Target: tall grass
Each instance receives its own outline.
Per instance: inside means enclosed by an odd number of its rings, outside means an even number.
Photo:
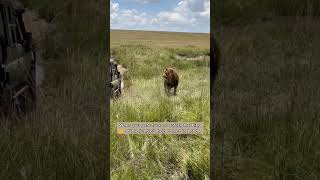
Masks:
[[[42,41],[36,51],[42,54],[38,60],[45,69],[45,79],[42,85],[42,93],[38,95],[37,109],[27,114],[13,123],[13,119],[1,119],[0,136],[0,179],[102,179],[106,178],[105,168],[107,147],[106,142],[105,110],[106,106],[105,92],[106,70],[106,44],[105,5],[103,1],[82,1],[78,4],[73,1],[45,1],[30,0],[24,1],[28,7],[56,26]],[[72,13],[68,12],[67,3],[72,3]]]
[[[223,56],[222,64],[216,84],[216,110],[218,125],[217,134],[216,171],[219,179],[320,179],[320,165],[320,145],[318,140],[320,136],[320,117],[318,112],[320,99],[319,88],[319,54],[316,50],[320,43],[320,38],[316,32],[320,30],[320,24],[318,20],[308,18],[299,20],[283,22],[270,22],[263,24],[252,24],[248,26],[240,26],[236,28],[225,28],[217,31],[217,38],[220,43]]]
[[[104,67],[99,69],[95,67],[103,67],[104,62],[90,57],[85,57],[81,63],[72,63],[72,69],[73,75],[60,81],[55,89],[49,85],[44,89],[44,96],[39,97],[38,106],[36,111],[28,113],[23,119],[19,119],[17,123],[10,126],[6,125],[1,126],[1,138],[0,146],[1,158],[1,166],[0,179],[87,179],[103,179],[105,176],[104,172],[105,164],[105,151],[106,147],[105,140],[105,103],[103,82],[106,78],[103,74]],[[96,72],[102,72],[97,77]],[[13,118],[7,121],[12,122]]]
[[[114,55],[117,61],[122,64],[128,69],[125,82],[126,88],[122,97],[111,103],[111,169],[112,179],[209,179],[209,114],[210,110],[209,103],[209,67],[208,63],[204,63],[200,66],[196,68],[196,61],[190,61],[186,62],[175,59],[176,52],[175,49],[164,48],[162,49],[141,45],[122,45],[112,49]],[[116,135],[116,122],[192,122],[204,122],[205,126],[204,134],[196,135]],[[172,67],[178,70],[180,80],[178,91],[178,95],[169,97],[164,93],[162,76],[163,70],[167,67]],[[187,52],[191,48],[189,47],[182,47],[178,49]],[[191,54],[195,53],[195,50],[189,53]],[[206,50],[201,50],[199,53]]]

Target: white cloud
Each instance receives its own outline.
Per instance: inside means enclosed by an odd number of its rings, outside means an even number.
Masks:
[[[157,20],[155,21],[162,23],[169,24],[173,24],[182,25],[180,24],[195,26],[200,24],[203,22],[207,22],[209,27],[210,4],[210,0],[183,0],[178,3],[178,5],[171,11],[163,11],[158,14],[156,18]]]
[[[111,2],[110,10],[111,12],[110,16],[111,20],[111,28],[120,28],[132,27],[137,26],[141,26],[147,24],[149,20],[148,21],[147,14],[144,12],[139,12],[138,10],[134,9],[120,9],[118,3],[115,3]]]
[[[201,12],[205,10],[205,6],[206,4],[204,3],[209,2],[210,4],[210,1],[206,0],[188,0],[187,2],[189,7],[191,11],[196,12]]]
[[[136,2],[144,4],[151,3],[159,2],[161,0],[133,0]]]
[[[156,21],[154,22],[160,22],[166,24],[175,23],[180,24],[184,24],[189,22],[189,19],[181,14],[182,13],[174,12],[161,12],[159,13],[157,18],[155,18]]]
[[[110,7],[111,5],[110,10],[111,8],[111,13],[117,12],[119,9],[119,5],[120,4],[116,3],[111,2]]]
[[[205,18],[209,19],[210,22],[210,1],[208,0],[204,2],[204,11],[200,12],[200,16],[204,17]]]
[[[117,18],[118,17],[119,5],[120,4],[111,2],[110,7],[110,14],[111,24],[113,24]]]
[[[209,26],[210,22],[209,18],[210,12],[210,0],[181,0],[173,10],[167,11],[161,11],[156,14],[148,14],[144,12],[139,11],[135,9],[121,9],[118,3],[111,2],[111,28],[122,29],[130,29],[153,30],[176,31],[193,31],[197,29],[202,29],[207,32],[209,31]],[[151,1],[157,1],[155,0],[148,0]]]

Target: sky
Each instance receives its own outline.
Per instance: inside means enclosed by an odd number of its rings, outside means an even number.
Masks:
[[[210,29],[210,0],[110,0],[110,17],[111,29],[122,29],[156,31],[165,31],[186,32],[190,32],[209,33]]]

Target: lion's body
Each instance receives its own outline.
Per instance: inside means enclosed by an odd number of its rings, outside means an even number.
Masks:
[[[168,93],[170,92],[172,88],[174,89],[174,93],[172,94],[176,95],[177,88],[179,83],[179,77],[177,71],[172,68],[166,68],[164,71],[163,77],[164,79],[164,84],[165,92]]]

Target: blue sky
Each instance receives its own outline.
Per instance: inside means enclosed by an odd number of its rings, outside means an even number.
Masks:
[[[196,32],[209,33],[210,23],[210,0],[111,0],[110,9],[111,29],[123,29],[142,30],[165,31],[192,32]]]

